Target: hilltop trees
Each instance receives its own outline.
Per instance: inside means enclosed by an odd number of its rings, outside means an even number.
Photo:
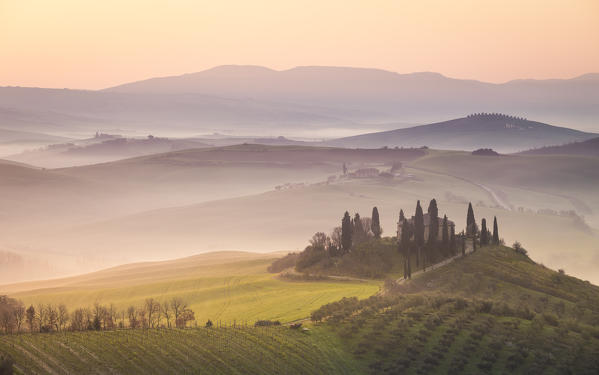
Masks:
[[[429,223],[428,244],[430,247],[434,247],[438,239],[438,234],[439,230],[438,223],[438,209],[437,204],[435,199],[432,199],[429,204],[428,210],[429,218]]]
[[[469,203],[467,214],[466,227],[466,233],[468,236],[472,236],[476,235],[477,231],[477,228],[473,210],[472,205],[473,204]]]
[[[420,201],[418,200],[415,212],[414,221],[414,230],[415,244],[417,247],[417,256],[416,263],[417,267],[420,266],[422,254],[422,248],[425,242],[424,235],[425,229],[423,211],[420,204]]]
[[[363,226],[363,221],[360,216],[357,212],[354,217],[352,222],[353,226],[353,233],[352,238],[354,243],[362,241],[365,239],[367,233],[367,229]]]
[[[403,254],[404,258],[404,279],[411,278],[411,245],[410,240],[412,236],[412,229],[410,225],[407,220],[404,220],[402,225],[401,238],[399,239],[401,250]]]
[[[442,249],[444,253],[448,253],[450,249],[449,238],[449,232],[447,215],[444,215],[443,221],[442,224]]]
[[[381,229],[379,215],[377,207],[375,206],[372,211],[371,224],[371,229],[374,236],[377,239],[381,237],[382,231]]]
[[[486,224],[486,220],[484,217],[481,222],[481,226],[480,241],[481,246],[485,246],[489,244],[489,239],[488,232]]]

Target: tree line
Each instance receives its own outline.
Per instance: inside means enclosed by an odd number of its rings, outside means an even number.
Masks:
[[[162,301],[152,298],[146,298],[141,306],[130,306],[126,309],[117,309],[114,304],[106,305],[95,303],[91,308],[87,307],[77,308],[70,313],[65,304],[45,304],[31,305],[26,308],[22,301],[6,296],[0,296],[0,329],[6,334],[26,332],[47,332],[95,330],[133,329],[163,328],[185,328],[189,322],[196,320],[194,313],[182,298],[177,297]]]
[[[482,219],[480,229],[476,221],[471,202],[468,206],[465,230],[456,234],[455,225],[445,214],[441,219],[436,199],[432,199],[429,203],[425,216],[421,202],[417,201],[414,215],[409,220],[401,209],[399,213],[398,230],[398,237],[381,238],[383,231],[381,227],[378,208],[373,206],[371,217],[362,217],[356,212],[353,217],[346,211],[341,220],[341,226],[334,228],[330,235],[320,232],[315,233],[307,247],[300,254],[292,253],[276,262],[268,269],[272,272],[277,272],[294,265],[297,271],[304,272],[308,270],[315,273],[332,269],[336,272],[349,271],[355,274],[380,274],[392,265],[383,264],[392,260],[387,249],[390,245],[403,257],[404,277],[410,278],[414,267],[425,269],[430,265],[460,253],[465,256],[467,246],[472,246],[473,250],[480,246],[500,243],[496,216],[494,220],[492,233],[487,227],[486,219]],[[362,269],[358,269],[357,263],[362,264]]]
[[[291,254],[283,259],[292,261],[295,255],[295,265],[297,270],[301,271],[319,262],[327,259],[338,258],[350,253],[355,246],[373,239],[380,239],[383,232],[380,222],[379,212],[377,207],[373,207],[371,217],[363,217],[357,212],[352,218],[347,210],[341,220],[341,226],[335,227],[329,235],[323,232],[316,232],[310,240],[310,245],[305,248],[304,251],[297,255]]]
[[[494,216],[493,233],[488,230],[485,217],[482,219],[480,231],[476,222],[471,202],[468,206],[465,231],[456,234],[454,225],[450,225],[446,214],[441,221],[441,238],[439,238],[439,217],[436,199],[431,199],[427,211],[429,220],[428,235],[425,239],[425,229],[424,214],[419,199],[416,205],[415,213],[412,220],[407,220],[402,209],[399,214],[399,223],[401,223],[401,234],[398,240],[399,250],[404,258],[404,278],[411,278],[412,268],[412,257],[416,262],[416,267],[422,267],[425,271],[427,266],[449,257],[457,255],[460,249],[463,256],[466,252],[466,242],[470,241],[475,252],[477,245],[484,246],[500,243],[497,220]]]

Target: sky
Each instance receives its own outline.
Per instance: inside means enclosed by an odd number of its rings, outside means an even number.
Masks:
[[[283,0],[162,0],[0,0],[0,85],[90,89],[98,89],[147,78],[195,72],[226,64],[259,65],[281,70],[304,65],[323,65],[379,68],[404,73],[432,70],[450,77],[500,82],[521,78],[569,78],[591,72],[599,72],[599,0],[455,0],[451,1],[322,0],[287,1]]]

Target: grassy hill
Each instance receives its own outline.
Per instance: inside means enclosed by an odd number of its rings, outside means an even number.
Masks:
[[[427,146],[431,148],[457,150],[472,150],[484,147],[489,147],[501,152],[513,152],[525,150],[534,147],[540,147],[588,139],[597,135],[580,131],[500,114],[477,114],[462,118],[425,125],[388,131],[360,135],[342,138],[327,142],[329,144],[344,147],[376,148],[385,146],[392,147],[412,147]]]
[[[290,282],[278,279],[275,275],[267,273],[266,269],[279,254],[264,254],[237,252],[215,252],[170,261],[141,263],[121,266],[89,274],[68,278],[0,286],[0,295],[7,294],[23,301],[26,305],[39,303],[66,304],[70,310],[80,307],[90,307],[96,302],[108,305],[113,303],[120,312],[131,306],[141,306],[146,298],[155,298],[161,301],[167,301],[174,297],[182,297],[194,312],[198,322],[203,323],[210,319],[214,321],[232,322],[236,319],[250,323],[263,318],[287,322],[308,317],[311,311],[323,304],[347,296],[367,297],[377,292],[381,283],[376,281],[368,282],[353,282],[332,280],[317,282]]]
[[[480,373],[498,374],[505,373],[528,374],[535,373],[558,374],[568,373],[595,374],[599,366],[599,287],[551,270],[506,247],[485,247],[470,255],[441,268],[422,274],[404,285],[390,285],[386,295],[374,297],[362,301],[347,299],[323,307],[314,313],[313,317],[327,320],[324,325],[338,334],[355,358],[368,364],[370,373],[435,374]]]

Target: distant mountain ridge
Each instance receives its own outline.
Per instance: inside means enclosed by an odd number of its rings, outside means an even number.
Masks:
[[[597,134],[583,132],[576,130],[551,125],[518,117],[501,114],[492,114],[480,113],[452,120],[414,127],[348,137],[326,142],[330,145],[344,147],[376,148],[381,147],[408,147],[425,146],[438,149],[465,150],[469,151],[483,147],[489,147],[501,152],[513,152],[520,151],[534,147],[539,147],[589,139],[597,136]]]
[[[395,129],[394,123],[425,124],[481,111],[512,113],[550,123],[563,124],[581,129],[596,130],[599,113],[599,74],[589,74],[571,79],[516,80],[500,84],[450,78],[431,72],[403,74],[377,69],[340,67],[306,66],[280,71],[254,66],[236,66],[228,65],[180,76],[153,78],[96,91],[13,87],[0,87],[0,128],[67,136],[99,131],[129,135],[153,133],[158,136],[195,136],[217,132],[233,136],[288,136],[315,138],[336,138],[349,135]]]

